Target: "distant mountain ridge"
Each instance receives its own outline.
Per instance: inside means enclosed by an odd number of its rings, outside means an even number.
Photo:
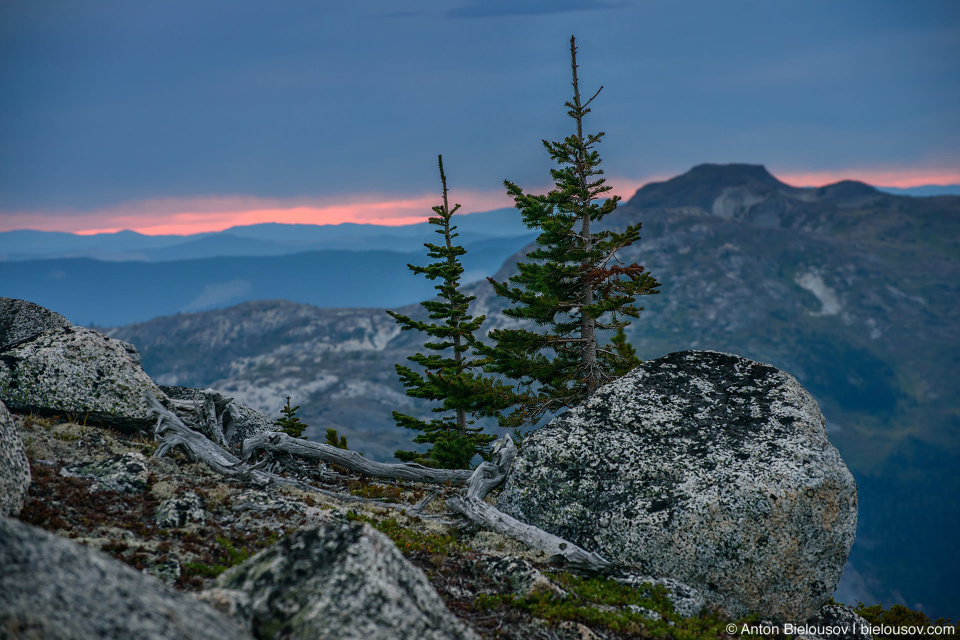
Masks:
[[[681,177],[645,186],[605,221],[613,228],[641,222],[643,239],[623,252],[623,261],[643,264],[663,283],[661,294],[639,300],[647,309],[627,332],[642,359],[691,348],[730,352],[773,365],[795,376],[817,398],[827,419],[830,436],[856,477],[860,491],[859,533],[837,599],[918,605],[930,614],[957,617],[959,559],[955,552],[955,533],[960,527],[960,476],[954,472],[960,451],[960,258],[960,197],[914,198],[887,194],[851,180],[819,188],[798,188],[783,184],[758,165],[700,165]],[[113,330],[110,334],[139,346],[147,373],[163,382],[217,387],[276,416],[284,394],[293,395],[312,438],[322,439],[323,429],[334,426],[350,438],[351,447],[378,458],[409,444],[412,435],[393,426],[391,410],[428,414],[426,407],[405,396],[392,367],[423,346],[418,335],[400,332],[381,309],[322,309],[280,301],[259,301],[225,309],[162,318]],[[502,303],[484,280],[465,287],[477,298],[471,312],[488,315],[487,330],[513,322],[500,314]],[[506,259],[496,277],[503,281],[529,246]],[[418,305],[403,308],[406,315],[424,314]]]
[[[424,243],[436,239],[432,226],[425,223],[395,226],[349,223],[325,225],[266,223],[232,227],[222,231],[193,234],[184,236],[168,235],[150,236],[131,231],[86,235],[28,230],[0,232],[0,262],[32,259],[87,258],[109,261],[165,261],[217,257],[272,256],[331,249],[359,251],[376,250],[397,250],[398,246],[418,248]],[[458,215],[456,221],[458,232],[472,241],[523,236],[530,233],[512,209],[501,209],[492,211]]]
[[[250,300],[283,298],[324,307],[376,307],[405,305],[434,295],[434,284],[410,273],[406,265],[426,263],[425,243],[438,241],[434,226],[427,223],[397,227],[369,225],[291,225],[273,223],[234,228],[220,233],[181,237],[153,237],[127,232],[92,237],[27,231],[0,233],[0,247],[38,255],[26,260],[0,260],[0,295],[31,300],[55,310],[80,325],[116,326],[176,313],[219,308]],[[457,216],[457,242],[469,250],[463,261],[465,282],[481,279],[495,272],[506,258],[535,238],[512,209]],[[80,257],[49,257],[66,253]]]

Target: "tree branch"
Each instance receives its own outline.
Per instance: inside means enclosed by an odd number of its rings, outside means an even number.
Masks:
[[[157,415],[158,421],[155,429],[155,433],[160,443],[152,457],[161,457],[178,446],[183,448],[191,458],[200,460],[221,474],[262,487],[270,485],[283,484],[294,486],[303,490],[318,493],[341,501],[373,503],[386,507],[397,507],[379,501],[325,490],[296,479],[284,477],[260,470],[254,466],[242,462],[230,453],[213,442],[203,434],[186,426],[175,413],[168,410],[147,390],[144,395],[148,410],[148,415]]]
[[[494,444],[493,462],[483,462],[474,472],[467,484],[466,497],[454,497],[447,500],[448,507],[478,525],[498,533],[518,540],[536,549],[550,554],[550,562],[561,563],[574,568],[599,572],[611,567],[611,563],[601,556],[587,551],[576,545],[503,513],[482,499],[506,480],[507,474],[517,455],[517,449],[511,438],[504,436]]]
[[[256,451],[283,452],[305,458],[338,464],[357,472],[370,476],[388,479],[398,479],[437,484],[465,484],[471,476],[472,471],[461,469],[436,469],[413,463],[394,464],[377,462],[366,459],[357,452],[341,449],[325,444],[297,439],[280,432],[269,432],[245,439],[242,449],[242,457],[248,461]]]

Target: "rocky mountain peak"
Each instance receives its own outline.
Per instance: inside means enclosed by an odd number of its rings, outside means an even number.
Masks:
[[[665,182],[650,183],[639,190],[624,206],[625,210],[634,212],[654,210],[693,213],[746,223],[753,227],[768,228],[828,228],[841,217],[842,210],[877,206],[888,207],[899,197],[882,193],[871,186],[858,181],[846,180],[821,187],[794,187],[778,180],[762,165],[738,164],[700,164],[683,174]]]
[[[797,190],[778,180],[762,165],[738,164],[700,164],[683,174],[664,182],[656,182],[645,185],[627,202],[627,206],[641,208],[672,208],[697,206],[711,213],[717,199],[732,191],[740,192],[753,198],[762,198],[776,192],[789,192]]]
[[[822,201],[829,202],[836,202],[849,205],[853,201],[871,200],[885,196],[880,191],[865,183],[853,180],[845,180],[831,184],[815,189],[815,196]]]

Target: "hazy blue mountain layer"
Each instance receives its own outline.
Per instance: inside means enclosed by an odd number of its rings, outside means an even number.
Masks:
[[[437,237],[432,227],[427,223],[391,227],[369,224],[348,223],[333,225],[265,223],[230,228],[223,231],[188,235],[147,236],[133,231],[87,235],[29,230],[0,232],[0,261],[83,257],[111,261],[165,261],[230,256],[272,256],[332,249],[356,251],[383,250],[405,251],[419,249],[424,242],[434,242]],[[529,232],[511,208],[459,216],[458,227],[462,242],[476,242],[487,239],[527,236]]]
[[[192,312],[223,307],[247,300],[282,298],[324,307],[376,307],[408,304],[434,295],[433,284],[407,270],[407,263],[423,264],[426,257],[421,242],[393,240],[394,250],[324,250],[272,256],[219,257],[161,262],[116,262],[79,258],[67,258],[0,262],[0,295],[29,300],[62,314],[78,325],[115,326],[180,312]],[[463,261],[468,279],[482,278],[495,272],[504,259],[533,238],[530,234],[521,237],[487,238],[468,243],[469,253]],[[221,237],[205,239],[218,243],[244,239]]]
[[[958,616],[960,559],[955,550],[955,535],[960,526],[960,475],[954,471],[960,452],[960,230],[960,197],[911,198],[882,193],[865,184],[847,181],[817,189],[796,189],[779,182],[762,167],[745,165],[702,165],[672,180],[646,186],[607,219],[615,228],[642,220],[644,240],[624,252],[623,261],[643,263],[663,284],[662,293],[642,300],[648,310],[629,329],[629,337],[644,360],[688,348],[722,350],[771,364],[794,375],[818,399],[827,418],[830,435],[854,474],[860,490],[859,534],[836,599],[908,604],[934,615]],[[375,309],[321,309],[280,301],[259,301],[220,310],[161,318],[111,332],[141,348],[146,369],[159,383],[214,386],[276,416],[285,395],[292,395],[315,439],[330,425],[348,435],[352,447],[380,460],[410,443],[413,434],[394,428],[389,411],[427,411],[404,396],[392,367],[419,346],[418,336],[400,332],[387,314]],[[473,312],[489,314],[488,330],[506,322],[487,282],[468,287],[478,298]],[[514,269],[518,256],[508,259],[499,275],[502,280]],[[314,287],[323,287],[323,275],[311,276]]]

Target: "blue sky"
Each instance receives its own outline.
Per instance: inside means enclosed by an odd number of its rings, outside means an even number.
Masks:
[[[489,0],[316,2],[7,0],[0,7],[0,229],[35,228],[84,231],[120,228],[201,230],[260,220],[397,222],[427,215],[439,189],[435,157],[442,152],[452,192],[468,212],[508,205],[501,186],[505,177],[531,190],[548,187],[550,163],[539,140],[562,138],[571,128],[562,103],[570,97],[569,36],[576,34],[583,92],[604,86],[586,128],[607,132],[600,149],[608,177],[626,198],[644,181],[676,175],[703,161],[763,163],[776,175],[794,184],[822,184],[849,176],[888,186],[960,182],[960,2],[694,0],[648,1]]]

